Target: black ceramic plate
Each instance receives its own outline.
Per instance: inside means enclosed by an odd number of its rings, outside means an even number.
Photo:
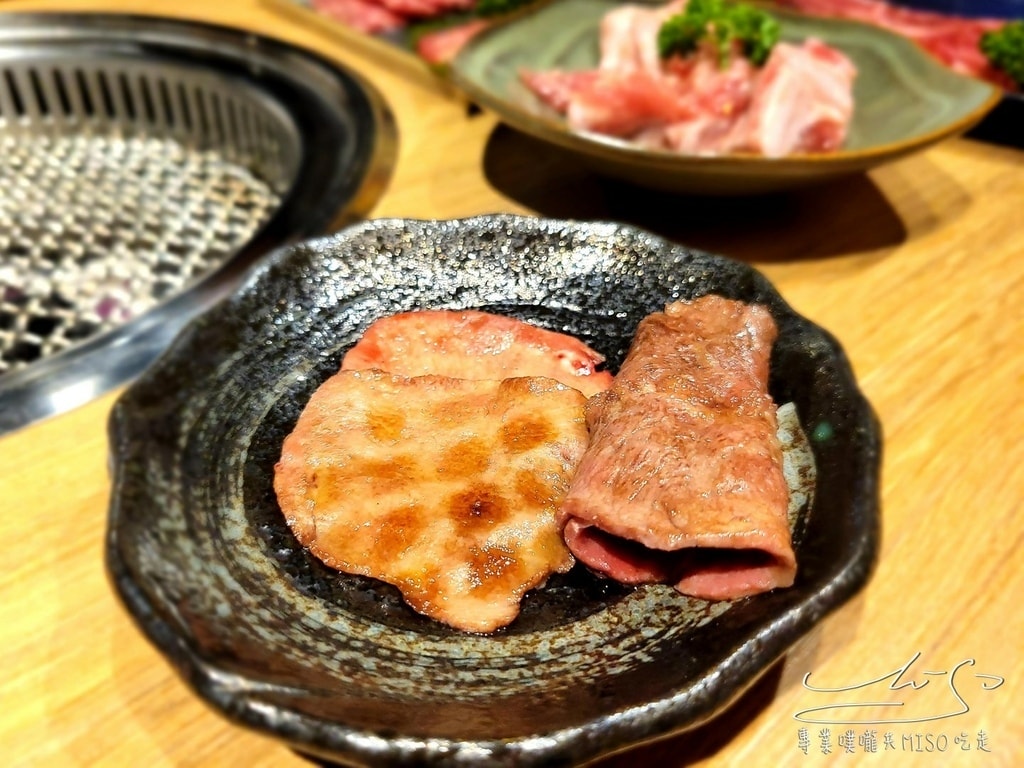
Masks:
[[[229,718],[322,756],[367,765],[570,765],[693,726],[722,710],[803,634],[865,584],[876,552],[880,432],[838,345],[828,334],[794,313],[761,275],[745,265],[670,244],[646,232],[625,226],[494,216],[449,222],[375,221],[277,253],[235,295],[189,325],[166,354],[125,393],[114,409],[111,426],[114,476],[107,556],[114,585],[141,627],[197,692]],[[411,612],[387,584],[332,572],[299,547],[284,523],[271,487],[273,465],[305,402],[373,318],[419,307],[484,308],[576,334],[619,364],[639,319],[670,301],[710,292],[768,305],[780,328],[769,387],[778,402],[794,401],[817,460],[817,496],[800,529],[798,582],[791,588],[729,603],[691,600],[661,586],[627,589],[599,580],[580,567],[526,596],[520,618],[492,637],[463,634]]]

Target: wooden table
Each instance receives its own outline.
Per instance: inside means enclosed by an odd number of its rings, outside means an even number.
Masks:
[[[6,0],[3,9],[108,9],[162,12],[246,27],[306,45],[357,68],[388,98],[401,132],[401,146],[394,177],[373,216],[450,217],[497,211],[633,222],[680,241],[749,261],[765,272],[797,310],[837,334],[885,428],[883,539],[879,564],[870,584],[856,599],[828,618],[728,712],[697,731],[606,761],[603,765],[1024,765],[1024,508],[1024,406],[1024,237],[1024,153],[959,139],[871,173],[820,188],[759,201],[686,199],[638,191],[590,175],[571,161],[483,115],[472,116],[427,73],[305,22],[304,17],[246,0],[166,2]],[[308,762],[268,738],[233,727],[197,699],[134,627],[105,580],[102,547],[109,489],[104,426],[114,395],[0,440],[0,548],[0,740],[4,765],[301,766]],[[917,690],[873,691],[864,701],[904,700],[909,718],[957,710],[948,683],[952,673],[970,712],[927,722],[831,728],[827,755],[821,727],[793,719],[799,711],[838,701],[803,685],[852,686],[896,670],[920,654],[904,678],[929,684]]]

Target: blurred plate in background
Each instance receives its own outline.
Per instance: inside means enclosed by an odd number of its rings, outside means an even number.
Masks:
[[[642,149],[620,140],[572,131],[562,117],[538,100],[519,80],[520,69],[582,69],[595,67],[598,60],[598,27],[602,17],[619,4],[613,0],[559,0],[480,34],[469,42],[452,63],[451,78],[469,97],[513,127],[579,155],[599,171],[643,186],[690,193],[733,194],[761,193],[812,184],[863,171],[924,148],[971,128],[998,102],[1002,93],[992,85],[951,72],[909,40],[867,24],[776,11],[786,40],[802,40],[814,35],[844,52],[853,60],[859,72],[854,87],[854,114],[845,148],[835,152],[772,158],[751,155],[697,156]]]

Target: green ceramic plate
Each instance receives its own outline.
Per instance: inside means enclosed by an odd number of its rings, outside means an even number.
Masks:
[[[600,17],[620,3],[611,0],[555,0],[520,18],[496,27],[473,40],[452,63],[451,78],[469,97],[513,127],[579,154],[599,171],[646,186],[697,193],[756,193],[804,185],[863,171],[966,131],[986,114],[1003,96],[994,86],[956,74],[939,64],[912,42],[877,28],[855,22],[804,17],[780,11],[773,11],[782,24],[782,38],[799,41],[813,35],[844,51],[857,65],[854,118],[844,148],[838,152],[772,159],[756,156],[705,157],[639,149],[617,139],[574,133],[557,113],[540,102],[519,80],[520,69],[581,69],[595,66],[599,57],[597,33]]]

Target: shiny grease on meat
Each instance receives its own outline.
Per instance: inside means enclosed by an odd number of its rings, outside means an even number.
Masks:
[[[788,521],[789,495],[783,471],[782,449],[777,438],[776,407],[767,391],[769,354],[778,330],[766,308],[707,295],[692,302],[677,302],[642,321],[612,389],[588,401],[586,411],[591,440],[559,514],[567,543],[577,558],[599,572],[626,583],[668,582],[685,594],[711,599],[731,599],[793,584],[796,566]]]
[[[395,585],[412,609],[464,631],[489,633],[515,619],[522,596],[553,573],[567,571],[574,563],[554,518],[588,440],[583,411],[584,395],[547,377],[524,377],[495,381],[473,381],[433,375],[408,377],[377,371],[344,370],[332,376],[315,392],[284,444],[273,484],[287,522],[299,541],[327,565],[345,572],[374,577]]]

